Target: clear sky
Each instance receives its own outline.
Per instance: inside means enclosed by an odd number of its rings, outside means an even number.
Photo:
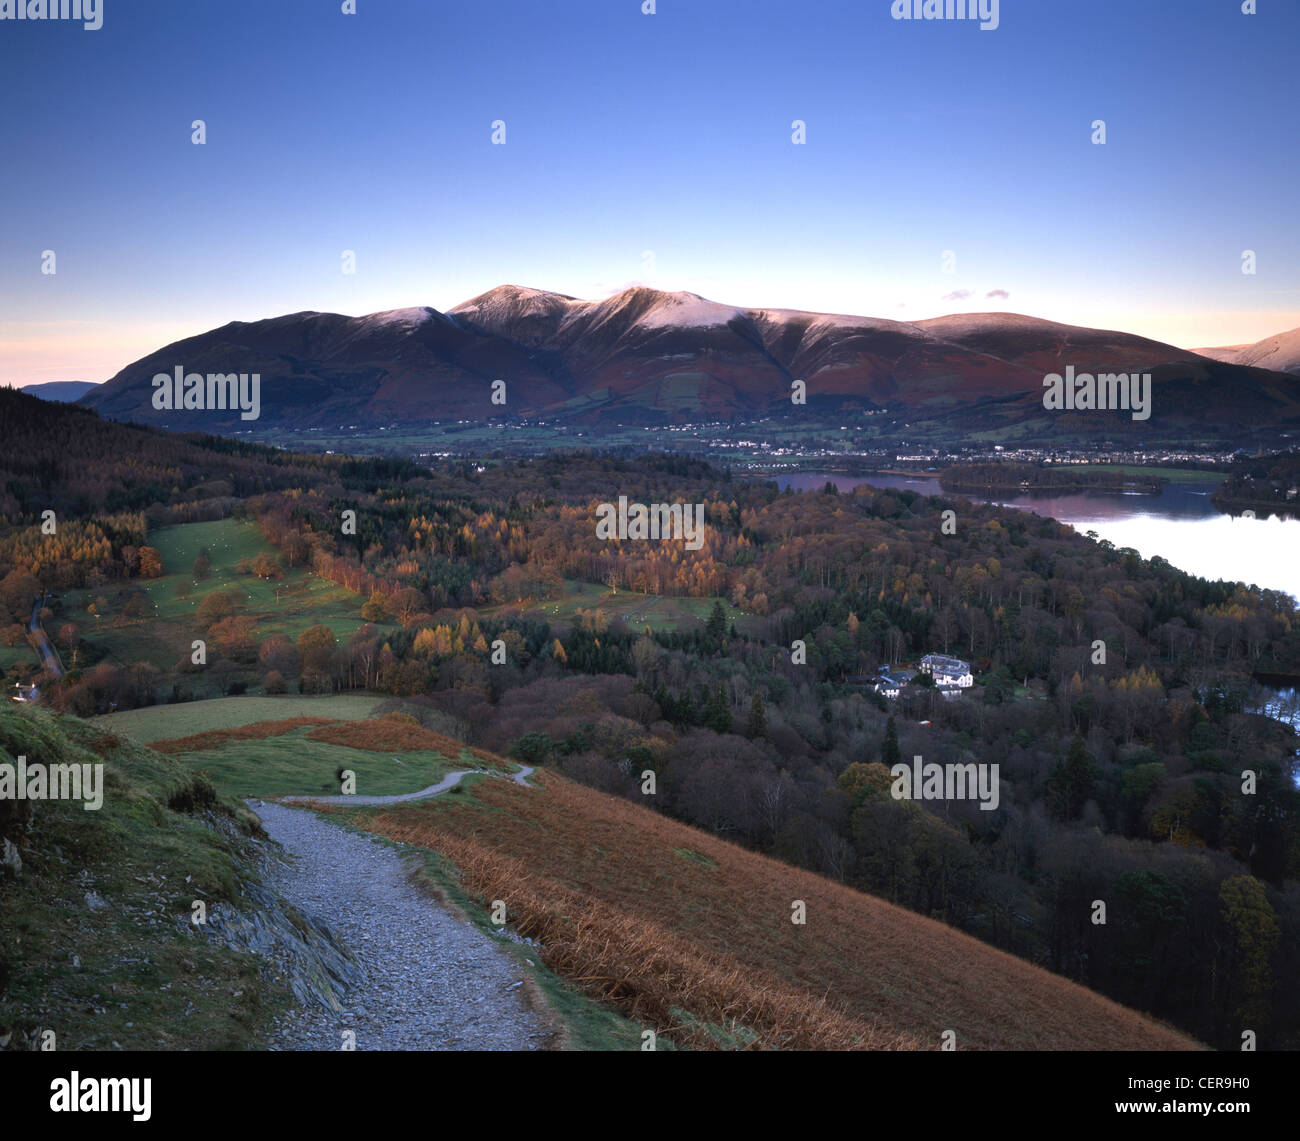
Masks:
[[[358,314],[409,305],[448,307],[506,281],[595,298],[637,282],[739,305],[827,310],[909,320],[962,311],[1005,310],[1144,334],[1190,347],[1245,343],[1300,324],[1300,2],[1258,0],[1259,15],[1242,15],[1240,0],[1001,0],[996,31],[969,21],[893,20],[890,0],[658,0],[654,16],[634,0],[356,0],[357,15],[343,15],[341,0],[104,0],[102,29],[57,21],[0,21],[0,383],[103,378],[167,342],[226,323],[312,309]],[[1257,252],[1257,274],[1241,274],[1242,250]],[[207,145],[191,144],[193,120],[206,121]],[[1107,144],[1092,144],[1092,120],[1106,120]],[[56,252],[56,274],[41,274],[44,250]],[[493,121],[506,123],[506,145],[492,144]],[[355,251],[356,273],[342,273],[343,250]],[[792,143],[793,121],[806,123],[806,144]],[[955,254],[955,273],[943,273],[943,251]]]

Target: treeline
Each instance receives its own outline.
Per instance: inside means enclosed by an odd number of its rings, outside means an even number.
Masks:
[[[1213,492],[1212,501],[1220,510],[1229,511],[1254,510],[1260,513],[1278,513],[1300,515],[1300,452],[1281,455],[1239,459],[1229,477]]]
[[[217,519],[233,513],[247,499],[270,491],[333,484],[341,495],[373,488],[394,479],[414,479],[428,473],[408,461],[301,455],[204,434],[172,434],[157,429],[103,420],[94,410],[44,401],[9,388],[0,388],[0,576],[16,571],[35,574],[49,589],[132,577],[134,572],[123,548],[138,548],[145,543],[145,528]]]
[[[1146,473],[1131,474],[1120,471],[1086,470],[1076,465],[1064,464],[1038,464],[1010,461],[966,463],[944,469],[938,476],[940,486],[946,491],[1035,490],[1071,491],[1092,489],[1127,490],[1137,489],[1156,493],[1167,483],[1167,478]]]

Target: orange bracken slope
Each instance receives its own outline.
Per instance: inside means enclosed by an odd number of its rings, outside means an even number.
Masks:
[[[579,785],[551,772],[538,772],[539,791],[502,780],[482,780],[471,793],[395,808],[357,821],[388,836],[444,851],[457,865],[473,895],[506,900],[508,923],[540,940],[547,963],[606,1000],[691,1044],[709,1044],[697,1030],[683,1027],[674,1007],[711,1023],[735,1021],[759,1033],[754,1046],[939,1049],[944,1031],[954,1031],[957,1049],[1144,1050],[1197,1049],[1187,1035],[947,926],[803,870],[731,844],[632,803]],[[793,901],[805,902],[806,924],[791,923]]]

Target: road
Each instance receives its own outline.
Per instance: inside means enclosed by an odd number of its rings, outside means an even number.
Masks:
[[[40,610],[45,600],[42,596],[34,600],[28,631],[41,660],[42,667],[56,678],[62,677],[64,672],[57,654],[40,621]]]

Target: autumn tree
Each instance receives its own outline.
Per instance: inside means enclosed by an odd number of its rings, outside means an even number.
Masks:
[[[243,600],[239,592],[232,589],[213,591],[199,603],[195,615],[196,620],[202,627],[208,627],[230,616],[243,607]]]
[[[286,675],[292,674],[298,671],[300,657],[299,652],[292,641],[284,634],[274,634],[261,643],[258,656],[259,665],[264,669]]]
[[[855,808],[868,798],[888,794],[894,779],[888,768],[879,762],[853,762],[840,775],[837,782],[838,786],[850,799]]]
[[[368,600],[361,608],[361,617],[368,622],[388,622],[391,616],[387,599],[380,591],[373,591]]]
[[[152,579],[161,577],[164,572],[163,561],[160,553],[156,548],[145,546],[140,548],[139,576],[143,578]]]
[[[302,687],[304,691],[328,689],[333,673],[334,658],[337,647],[337,638],[328,626],[318,624],[308,628],[299,637],[297,643],[302,665]]]
[[[413,588],[407,587],[397,592],[391,601],[392,611],[402,625],[406,625],[417,615],[425,612],[427,608],[427,600],[422,592]]]
[[[268,554],[264,552],[259,554],[253,562],[252,567],[253,574],[260,579],[269,581],[281,579],[283,573],[277,561]]]

